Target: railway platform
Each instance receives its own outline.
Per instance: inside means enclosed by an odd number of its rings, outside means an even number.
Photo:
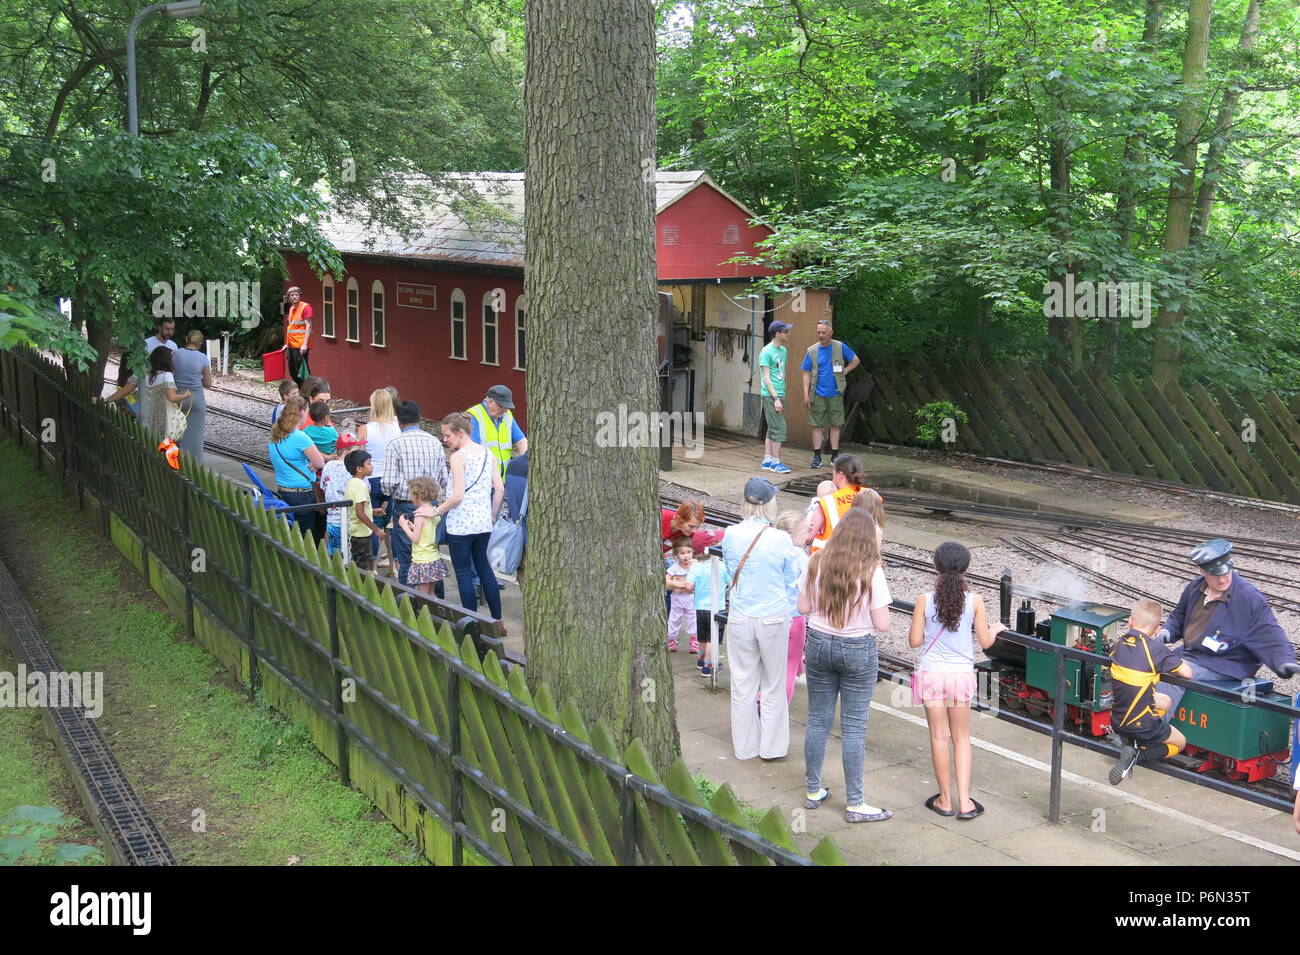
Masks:
[[[1111,787],[1105,779],[1112,760],[1068,745],[1064,750],[1060,824],[1048,823],[1050,739],[989,716],[971,715],[974,756],[972,796],[987,809],[981,817],[966,821],[937,816],[923,805],[937,791],[923,711],[910,705],[910,690],[886,681],[877,683],[869,724],[864,783],[867,802],[893,810],[893,818],[882,823],[848,824],[843,820],[844,794],[838,721],[827,747],[822,783],[833,791],[830,800],[815,812],[801,810],[804,795],[802,742],[806,729],[806,693],[797,687],[791,709],[791,751],[783,761],[736,760],[731,746],[729,695],[725,666],[717,692],[696,675],[693,655],[673,654],[678,721],[683,756],[692,773],[732,786],[741,798],[756,807],[781,808],[806,849],[831,834],[851,865],[1293,865],[1300,861],[1300,840],[1288,815],[1139,768],[1121,787]]]

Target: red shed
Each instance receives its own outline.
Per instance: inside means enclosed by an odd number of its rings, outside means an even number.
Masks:
[[[450,176],[447,188],[428,201],[411,203],[410,219],[418,224],[410,239],[335,215],[323,229],[343,257],[345,272],[340,280],[317,278],[300,253],[285,253],[290,285],[299,285],[315,313],[311,370],[329,379],[336,393],[364,402],[373,389],[390,384],[419,403],[428,418],[473,405],[495,383],[512,388],[521,425],[526,427],[526,307],[523,296],[523,173],[481,173]],[[661,290],[673,293],[680,324],[674,364],[682,382],[675,406],[694,411],[697,397],[710,409],[728,406],[699,391],[699,380],[713,380],[713,375],[694,375],[695,365],[718,356],[688,342],[705,342],[706,318],[717,310],[717,303],[750,301],[747,288],[755,277],[771,275],[771,270],[725,263],[732,257],[750,252],[773,230],[749,222],[755,215],[699,171],[657,172],[657,259]],[[751,310],[751,335],[760,343],[772,309]],[[725,413],[709,424],[740,427]],[[756,364],[757,348],[745,350],[745,365]],[[767,317],[756,326],[752,319],[760,311]]]

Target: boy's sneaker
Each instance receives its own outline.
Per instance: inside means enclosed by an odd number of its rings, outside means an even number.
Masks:
[[[768,460],[764,460],[761,465],[761,469],[768,470],[774,470],[774,462]]]
[[[678,643],[676,639],[669,639],[668,644],[668,648],[669,652],[678,652]]]
[[[690,642],[689,649],[690,654],[699,654],[699,643],[698,639],[693,637]]]
[[[770,470],[776,473],[783,474],[789,473],[793,469],[781,462],[777,461],[770,465],[769,470]]]
[[[818,470],[822,468],[822,459],[820,451],[814,452],[810,466],[811,469]]]
[[[1136,747],[1126,743],[1122,746],[1119,760],[1110,770],[1108,779],[1111,785],[1117,786],[1132,773],[1140,752]]]
[[[699,671],[699,675],[703,677],[711,677],[713,674],[713,669],[709,664],[700,665]]]
[[[699,669],[705,666],[705,658],[701,655],[697,660],[696,665],[698,670]]]

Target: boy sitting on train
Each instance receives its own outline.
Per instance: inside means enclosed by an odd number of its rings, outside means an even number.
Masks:
[[[1173,674],[1190,680],[1193,676],[1191,667],[1184,663],[1178,653],[1153,637],[1159,629],[1163,614],[1160,605],[1153,600],[1142,599],[1132,607],[1127,632],[1118,639],[1110,655],[1114,700],[1112,711],[1112,726],[1122,741],[1120,758],[1109,774],[1110,785],[1118,785],[1133,772],[1134,764],[1152,762],[1173,756],[1185,746],[1187,740],[1180,731],[1172,727],[1170,719],[1171,698],[1155,690],[1162,674]]]

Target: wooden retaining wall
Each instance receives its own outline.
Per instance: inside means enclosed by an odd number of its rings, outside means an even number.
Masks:
[[[1181,483],[1227,493],[1300,505],[1300,398],[1287,402],[1273,393],[1255,394],[1196,383],[1159,390],[1152,381],[1024,366],[984,366],[972,363],[935,366],[921,359],[904,366],[870,369],[875,387],[863,410],[875,440],[916,445],[916,409],[931,401],[950,400],[969,415],[969,423],[959,426],[953,450],[1028,462],[1058,462]]]

